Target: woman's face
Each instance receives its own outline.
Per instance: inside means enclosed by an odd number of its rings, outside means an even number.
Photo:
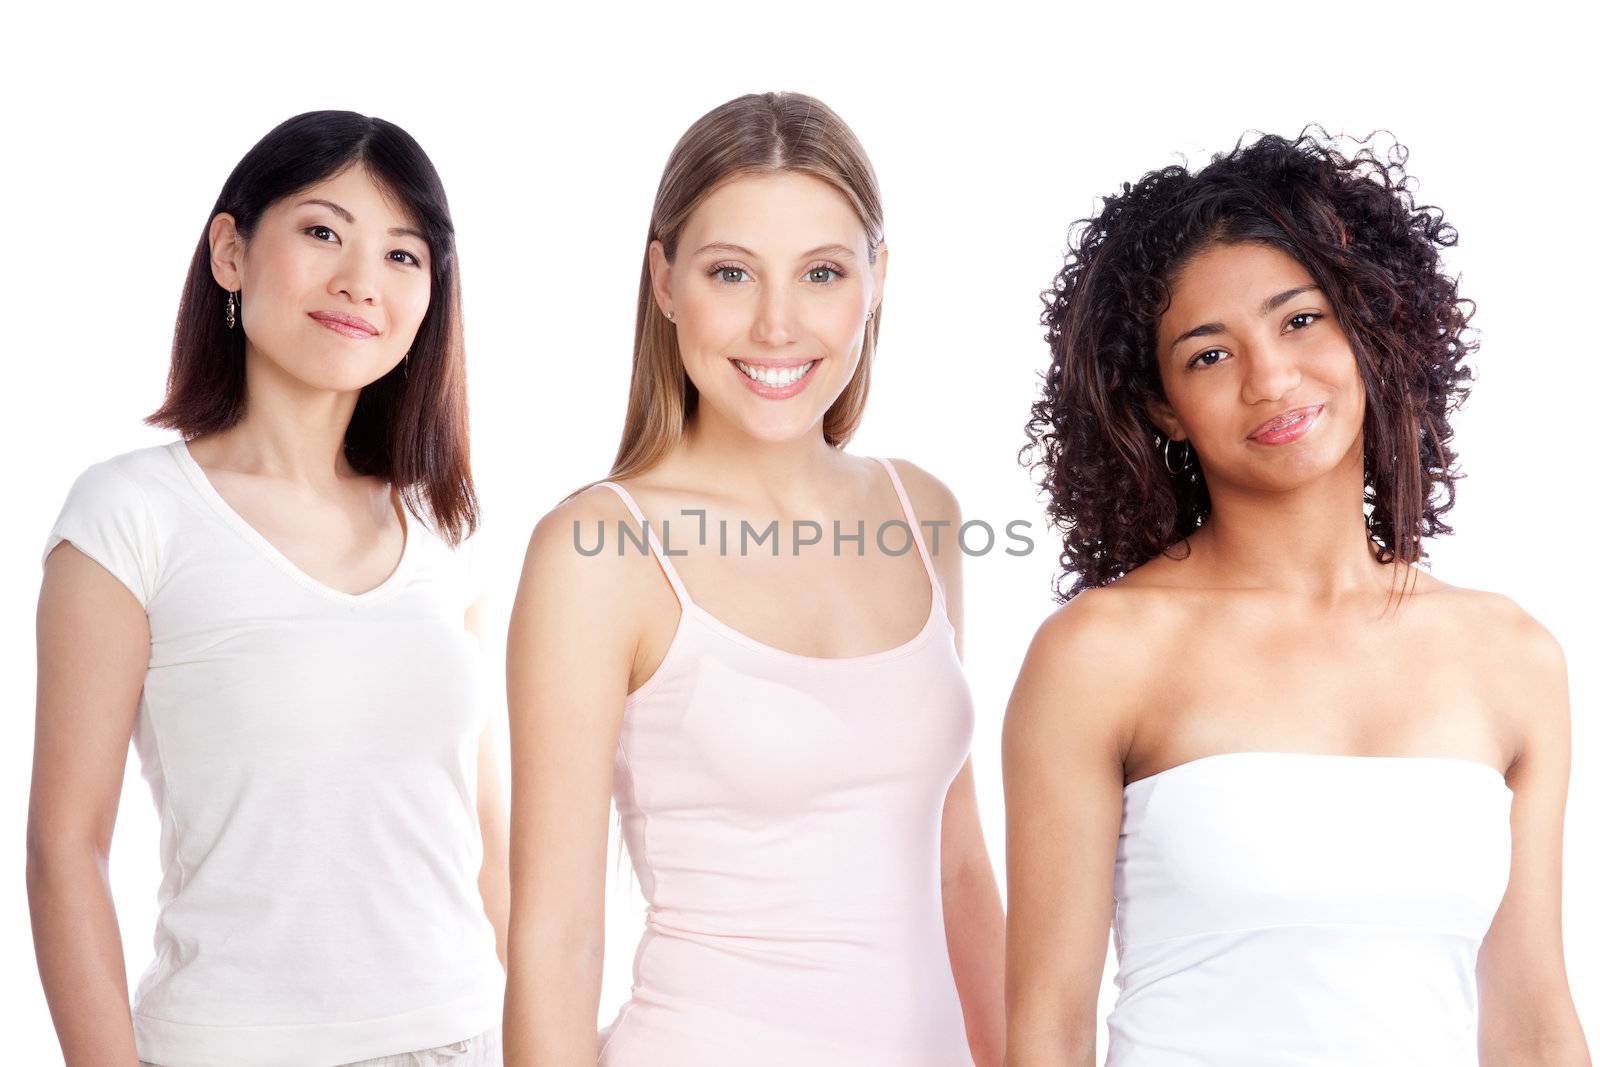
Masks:
[[[239,292],[240,320],[250,351],[296,381],[317,390],[356,391],[392,370],[409,350],[430,303],[430,249],[417,224],[363,166],[358,165],[269,205],[248,241],[239,240],[231,216],[219,215],[211,224],[213,273],[220,285]]]
[[[675,258],[669,263],[659,242],[651,243],[650,260],[655,298],[663,311],[672,313],[685,371],[700,394],[698,418],[718,417],[752,437],[768,441],[792,440],[819,429],[825,413],[849,383],[860,359],[869,310],[879,302],[887,251],[881,247],[870,263],[867,233],[849,201],[833,185],[804,173],[781,172],[739,176],[714,189],[689,217],[679,237]]]
[[[1149,414],[1174,441],[1188,441],[1201,465],[1208,484],[1278,492],[1300,486],[1348,462],[1360,464],[1365,397],[1351,344],[1333,314],[1332,305],[1302,264],[1280,250],[1261,244],[1216,244],[1196,255],[1172,280],[1170,306],[1159,323],[1156,356],[1166,401],[1153,404]],[[1183,452],[1175,442],[1171,460],[1175,467]]]

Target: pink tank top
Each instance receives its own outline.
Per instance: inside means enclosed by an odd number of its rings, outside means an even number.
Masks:
[[[968,754],[975,715],[939,584],[909,500],[891,463],[883,460],[932,587],[929,615],[917,636],[893,649],[847,658],[809,657],[774,648],[731,628],[696,606],[629,493],[608,481],[646,532],[649,545],[681,604],[680,623],[659,669],[627,699],[615,764],[614,793],[626,844],[647,906],[646,927],[635,956],[631,998],[601,1035],[600,1063],[606,1067],[705,1067],[724,1064],[970,1067],[971,1061],[946,945],[940,886],[940,831],[945,793]]]

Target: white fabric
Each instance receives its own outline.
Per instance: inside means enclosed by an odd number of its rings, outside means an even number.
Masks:
[[[1453,1067],[1476,1064],[1477,1001],[1475,971],[1478,947],[1497,910],[1509,877],[1511,793],[1499,771],[1484,763],[1449,758],[1365,757],[1270,753],[1234,753],[1197,759],[1128,785],[1114,878],[1119,1000],[1109,1018],[1108,1067],[1169,1067],[1222,1063],[1234,1067]]]
[[[496,1027],[475,1037],[433,1048],[382,1056],[343,1065],[339,1067],[503,1067],[503,1055],[500,1028]],[[142,1060],[139,1067],[165,1067]]]
[[[465,562],[424,523],[409,514],[401,563],[383,584],[359,596],[333,590],[297,569],[222,500],[180,440],[97,463],[79,476],[48,539],[45,555],[66,539],[126,585],[148,612],[151,657],[133,738],[160,816],[162,868],[154,957],[133,998],[139,1056],[169,1067],[327,1065],[441,1045],[483,1032],[499,1022],[504,980],[476,885],[482,853],[475,807],[477,745],[487,717],[478,697],[478,646],[462,624],[469,593]]]

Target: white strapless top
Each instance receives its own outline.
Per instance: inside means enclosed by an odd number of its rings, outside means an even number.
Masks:
[[[1127,785],[1114,882],[1118,999],[1110,1016],[1107,1067],[1289,1067],[1453,1067],[1477,1064],[1476,956],[1510,877],[1510,791],[1500,772],[1482,761],[1434,757],[1376,757],[1246,752],[1202,757]]]

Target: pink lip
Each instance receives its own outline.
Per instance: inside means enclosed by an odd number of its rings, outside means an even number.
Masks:
[[[741,370],[734,361],[730,359],[730,366],[742,382],[753,392],[759,396],[769,399],[784,399],[797,395],[809,384],[822,360],[818,359],[797,358],[784,360],[760,361],[740,360],[747,365],[757,368],[771,368],[780,369],[812,363],[812,368],[792,383],[779,387],[770,386],[752,379]]]
[[[345,336],[359,339],[372,337],[378,334],[378,329],[370,323],[359,317],[331,311],[317,311],[308,314],[312,319],[327,328]]]
[[[1259,444],[1278,445],[1290,443],[1304,437],[1313,427],[1324,409],[1324,405],[1316,404],[1285,411],[1260,425],[1249,435],[1249,439]]]

